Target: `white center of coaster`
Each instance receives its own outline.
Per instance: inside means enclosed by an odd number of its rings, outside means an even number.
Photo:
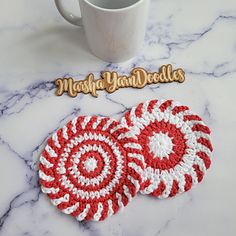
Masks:
[[[174,144],[173,146],[172,138],[171,138],[166,134],[161,132],[159,133],[153,133],[153,137],[152,135],[149,139],[149,147],[152,152],[154,155],[154,157],[159,157],[160,159],[167,158],[168,158],[168,156],[172,151]]]
[[[97,167],[97,160],[93,157],[89,158],[84,161],[84,166],[87,172],[89,172],[94,171]]]

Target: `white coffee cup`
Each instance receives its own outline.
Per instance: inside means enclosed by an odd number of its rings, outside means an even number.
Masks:
[[[88,43],[91,50],[96,56],[107,62],[120,62],[125,61],[135,56],[142,48],[144,39],[149,5],[149,0],[79,0],[80,8],[82,17],[75,16],[63,8],[63,0],[55,0],[57,8],[62,16],[71,24],[84,27]]]

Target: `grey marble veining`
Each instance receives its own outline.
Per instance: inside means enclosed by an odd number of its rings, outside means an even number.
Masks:
[[[236,173],[235,169],[236,111],[234,103],[236,99],[236,0],[175,0],[152,0],[144,48],[136,58],[122,64],[111,64],[103,62],[92,55],[89,50],[82,29],[68,25],[57,13],[53,1],[31,1],[27,0],[15,1],[2,0],[0,4],[0,186],[0,236],[7,236],[75,235],[88,236],[155,236],[178,235],[202,236],[235,235],[236,229],[236,198],[235,183]],[[75,116],[80,115],[99,115],[120,118],[126,110],[142,101],[155,98],[171,98],[189,106],[200,115],[212,130],[212,138],[214,149],[214,157],[212,165],[202,183],[189,192],[167,200],[158,200],[154,198],[139,195],[127,207],[125,211],[102,222],[84,222],[80,223],[56,210],[41,192],[38,184],[37,165],[38,158],[48,136],[59,127]],[[59,77],[70,76],[81,79],[91,72],[97,77],[102,70],[115,70],[120,74],[128,74],[135,66],[141,66],[151,71],[156,71],[161,65],[170,63],[175,67],[182,67],[186,72],[186,82],[182,84],[172,84],[150,85],[141,90],[129,89],[121,89],[113,94],[99,92],[99,97],[95,99],[89,95],[81,95],[72,99],[67,96],[55,97],[53,80]]]

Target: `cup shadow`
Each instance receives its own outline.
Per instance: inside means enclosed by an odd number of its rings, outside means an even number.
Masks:
[[[94,56],[89,49],[83,28],[76,27],[60,26],[52,26],[45,29],[36,31],[30,35],[25,39],[27,44],[32,46],[31,49],[31,53],[34,53],[36,61],[55,62],[59,62],[58,58],[60,58],[62,62],[66,62],[67,64],[71,62],[78,62],[82,61],[84,62],[88,62],[92,60],[100,60]]]

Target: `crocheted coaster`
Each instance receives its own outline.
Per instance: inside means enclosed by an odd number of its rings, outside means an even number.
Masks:
[[[42,191],[47,194],[53,204],[66,214],[74,216],[78,221],[87,220],[100,221],[114,214],[120,209],[127,205],[130,200],[134,197],[139,190],[141,181],[141,176],[144,166],[144,159],[141,151],[141,147],[135,139],[125,136],[129,130],[123,125],[112,119],[108,118],[90,116],[88,117],[79,117],[72,120],[67,125],[60,129],[48,139],[47,144],[40,157],[39,172],[40,182],[42,186]]]
[[[205,125],[200,117],[189,110],[188,106],[183,106],[176,102],[169,100],[152,100],[138,105],[125,114],[121,122],[129,128],[132,135],[136,136],[142,146],[143,154],[145,159],[146,167],[142,177],[143,181],[141,188],[141,194],[150,194],[159,198],[164,198],[171,197],[175,195],[189,190],[194,185],[201,181],[206,171],[210,166],[211,162],[212,146],[210,140],[210,129]]]

